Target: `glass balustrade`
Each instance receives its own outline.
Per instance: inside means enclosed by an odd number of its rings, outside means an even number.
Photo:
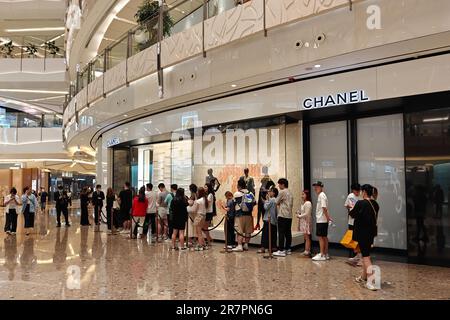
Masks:
[[[102,75],[106,71],[116,66],[130,57],[148,48],[162,40],[175,34],[191,28],[204,20],[220,14],[238,5],[248,2],[253,0],[169,0],[165,2],[163,13],[163,18],[160,22],[160,11],[156,7],[153,15],[147,17],[141,22],[137,16],[138,26],[131,29],[112,44],[107,47],[104,51],[90,62],[77,76],[77,85],[74,86],[76,92],[70,93],[70,99],[91,82]],[[163,29],[160,34],[159,30],[161,24]]]
[[[62,117],[56,114],[32,115],[26,113],[5,111],[5,108],[0,108],[0,128],[51,128],[62,127]]]

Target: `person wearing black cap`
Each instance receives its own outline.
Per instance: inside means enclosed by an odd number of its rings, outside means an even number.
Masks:
[[[313,186],[315,191],[318,196],[316,208],[316,235],[319,239],[320,251],[317,255],[312,258],[315,261],[325,261],[330,259],[328,252],[328,229],[329,223],[332,219],[329,214],[328,207],[328,200],[326,195],[323,190],[324,186],[321,181],[317,181]]]

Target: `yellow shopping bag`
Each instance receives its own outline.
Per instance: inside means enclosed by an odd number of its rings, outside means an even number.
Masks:
[[[358,246],[358,242],[353,240],[352,238],[353,234],[353,231],[351,230],[347,230],[347,231],[340,242],[344,247],[351,249],[356,249]]]

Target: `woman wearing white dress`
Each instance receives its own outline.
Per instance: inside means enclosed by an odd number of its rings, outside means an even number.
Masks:
[[[191,209],[188,209],[188,213],[192,211],[192,212],[196,212],[196,216],[194,220],[194,225],[198,242],[197,246],[195,250],[198,251],[202,251],[209,248],[205,244],[203,233],[203,228],[205,224],[206,214],[207,210],[206,209],[209,205],[206,192],[203,188],[199,188],[198,193],[198,199],[194,201],[193,205],[192,205]]]
[[[311,228],[312,210],[312,206],[310,193],[308,190],[304,190],[301,196],[302,200],[302,204],[299,211],[297,211],[297,216],[299,220],[298,227],[298,231],[304,235],[305,246],[305,250],[301,255],[307,256],[311,256]]]
[[[189,205],[187,209],[188,211],[188,234],[189,240],[188,238],[189,247],[193,246],[194,240],[196,236],[196,230],[194,224],[195,219],[197,215],[197,213],[195,209],[194,204],[197,199],[197,194],[198,188],[195,184],[191,184],[189,187],[190,193],[191,193],[190,197],[188,201]]]

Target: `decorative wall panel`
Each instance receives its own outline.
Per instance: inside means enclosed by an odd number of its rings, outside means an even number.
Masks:
[[[88,101],[91,102],[99,98],[103,95],[103,76],[102,76],[98,78],[97,78],[92,82],[88,85]]]
[[[168,38],[162,41],[162,65],[166,66],[182,61],[186,59],[202,52],[202,23],[197,24],[191,28],[175,34]]]
[[[314,15],[326,10],[329,10],[342,5],[349,4],[349,0],[266,0],[266,26],[269,28],[299,19],[312,15]]]
[[[142,51],[128,59],[128,81],[132,81],[155,72],[157,69],[157,51],[156,44]]]
[[[232,41],[240,39],[263,30],[264,11],[263,8],[263,0],[254,0],[243,5],[240,5],[223,13],[205,21],[205,46],[207,50],[226,44]]]
[[[124,61],[119,64],[106,72],[104,76],[105,76],[105,93],[106,93],[110,92],[116,89],[125,84],[126,84],[126,61]]]

